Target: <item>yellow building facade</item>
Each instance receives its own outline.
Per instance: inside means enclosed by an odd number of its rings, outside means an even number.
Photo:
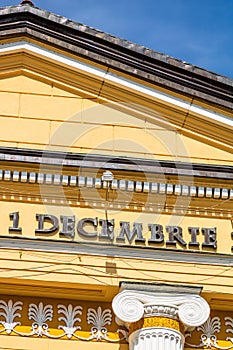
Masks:
[[[0,349],[25,350],[83,349],[132,350],[214,348],[233,349],[233,292],[232,288],[233,244],[233,170],[232,137],[233,117],[232,80],[37,8],[27,0],[18,6],[0,9],[0,163],[0,253],[1,268],[0,281]]]

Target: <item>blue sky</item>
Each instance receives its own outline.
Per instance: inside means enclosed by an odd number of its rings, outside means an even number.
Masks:
[[[155,50],[161,52],[219,74],[233,78],[233,0],[114,0],[33,0],[36,6],[64,16],[79,22],[145,46]],[[1,7],[19,4],[21,0],[0,0]]]

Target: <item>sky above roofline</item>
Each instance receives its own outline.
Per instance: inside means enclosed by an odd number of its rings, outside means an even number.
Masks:
[[[34,0],[36,6],[111,34],[115,35],[144,46],[213,72],[233,78],[233,0],[146,0],[143,1],[139,0],[120,0],[112,2],[108,0],[99,0],[98,2],[93,0],[67,0],[63,1],[53,0]],[[21,1],[13,0],[0,0],[0,7],[18,5]]]

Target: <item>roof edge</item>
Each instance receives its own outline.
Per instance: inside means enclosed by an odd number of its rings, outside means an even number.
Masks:
[[[17,6],[12,6],[0,8],[0,16],[5,16],[14,14],[25,13],[30,13],[44,19],[66,27],[70,29],[79,31],[95,37],[102,40],[147,57],[175,67],[178,67],[183,70],[187,72],[191,72],[198,75],[214,80],[212,81],[220,82],[233,88],[233,78],[227,77],[211,71],[205,69],[192,64],[173,57],[166,54],[161,53],[157,51],[121,38],[91,27],[69,19],[65,17],[40,8],[34,6],[24,5],[19,5]]]

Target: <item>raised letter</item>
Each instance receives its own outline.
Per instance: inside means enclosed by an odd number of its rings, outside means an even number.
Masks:
[[[13,222],[13,226],[11,227],[9,227],[9,231],[18,232],[22,232],[22,228],[18,226],[19,224],[19,212],[13,212],[15,213],[11,213],[9,214],[10,220],[14,221]]]
[[[204,236],[204,243],[202,243],[202,247],[209,247],[215,249],[217,248],[216,232],[216,228],[202,228],[202,233]]]
[[[57,217],[53,215],[36,214],[36,218],[38,222],[38,229],[35,230],[35,233],[43,234],[47,234],[56,232],[58,230],[59,226],[59,222]],[[44,228],[44,224],[45,222],[49,222],[52,226],[50,228],[46,229]]]
[[[77,227],[78,233],[86,238],[96,238],[97,236],[97,231],[93,232],[93,233],[85,231],[84,228],[84,226],[92,224],[95,228],[96,230],[98,223],[98,218],[84,218],[79,221]]]
[[[101,234],[100,232],[99,236],[101,239],[110,240],[112,241],[114,238],[114,220],[104,220],[100,219],[99,222],[102,227]]]
[[[188,228],[190,235],[191,233],[191,242],[189,242],[189,246],[191,247],[194,246],[199,247],[200,243],[199,245],[199,242],[197,242],[197,236],[199,233],[199,228],[197,227],[190,227]]]
[[[67,236],[71,238],[74,238],[75,230],[75,216],[60,216],[61,221],[63,224],[62,230],[60,231],[59,235],[62,236]]]
[[[166,226],[166,231],[168,232],[169,236],[169,240],[166,241],[166,244],[175,245],[176,247],[176,242],[180,243],[182,246],[186,246],[188,244],[183,240],[182,235],[182,228],[178,226]]]
[[[162,225],[154,224],[148,224],[148,227],[151,232],[151,239],[148,240],[148,243],[163,243],[164,241],[163,227]]]
[[[135,236],[138,237],[135,239],[135,243],[143,243],[145,242],[145,238],[143,238],[142,233],[142,224],[140,223],[133,223],[133,229],[131,233],[130,230],[130,223],[128,222],[120,222],[121,230],[119,236],[115,239],[118,241],[126,242],[125,241],[125,233],[129,242],[131,243]]]

